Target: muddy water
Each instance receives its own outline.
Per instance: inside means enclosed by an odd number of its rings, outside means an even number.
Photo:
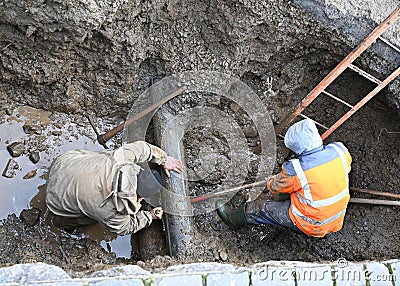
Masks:
[[[27,156],[24,153],[22,156],[13,159],[18,163],[19,167],[14,178],[6,178],[2,176],[0,179],[0,194],[2,199],[0,201],[0,219],[4,219],[10,214],[15,212],[18,216],[22,209],[29,207],[29,201],[38,192],[38,186],[44,183],[43,174],[44,174],[45,160],[39,161],[36,165],[31,162]],[[8,144],[16,141],[23,142],[27,136],[23,131],[22,127],[25,122],[32,122],[33,120],[32,110],[31,110],[25,108],[20,111],[15,111],[12,115],[7,118],[5,122],[0,125],[0,167],[2,171],[11,157],[6,148]],[[23,179],[24,175],[28,172],[33,170],[37,170],[37,175],[30,179]],[[39,112],[37,117],[44,121],[43,118],[49,118]],[[24,114],[24,116],[20,116],[20,114]]]
[[[22,210],[31,207],[40,208],[43,221],[56,233],[60,233],[51,224],[45,204],[45,176],[50,165],[55,157],[70,150],[81,149],[95,151],[101,151],[103,147],[96,143],[93,139],[81,134],[93,132],[88,126],[79,126],[75,123],[70,121],[66,115],[57,114],[56,119],[50,117],[52,113],[24,106],[15,109],[10,115],[4,115],[0,120],[0,174],[4,169],[8,161],[12,158],[6,148],[10,144],[14,142],[23,142],[25,146],[25,151],[21,156],[13,158],[19,166],[13,179],[0,176],[0,221],[12,214],[19,216]],[[96,241],[106,250],[114,252],[116,256],[130,258],[131,254],[131,240],[129,235],[119,237],[107,231],[98,224],[86,228],[76,236],[88,237]],[[34,124],[42,127],[41,134],[26,134],[23,129],[23,124]],[[29,152],[40,148],[40,161],[34,165],[29,159]],[[36,175],[28,179],[23,178],[28,172],[36,170]]]

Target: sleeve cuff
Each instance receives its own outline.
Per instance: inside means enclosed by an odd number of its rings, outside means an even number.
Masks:
[[[150,145],[151,153],[151,157],[150,162],[157,163],[158,165],[162,165],[166,162],[167,158],[167,155],[165,151],[164,151],[160,148],[153,145]]]
[[[143,209],[142,213],[143,211],[143,214],[148,220],[147,226],[149,226],[152,222],[153,219],[152,218],[151,212],[149,211],[144,211]]]

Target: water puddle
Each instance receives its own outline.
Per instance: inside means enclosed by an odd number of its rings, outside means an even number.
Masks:
[[[13,214],[19,216],[22,210],[31,207],[36,207],[41,210],[42,216],[46,213],[44,184],[47,171],[55,157],[70,150],[79,149],[94,151],[99,151],[104,148],[94,140],[94,133],[89,124],[78,125],[70,120],[66,114],[59,114],[55,117],[49,112],[24,106],[15,109],[10,115],[4,115],[0,120],[0,173],[2,173],[11,158],[18,165],[12,170],[13,178],[0,176],[0,220],[6,219],[8,215]],[[131,242],[130,235],[118,237],[97,224],[86,228],[83,235],[97,241],[105,250],[115,252],[117,257],[131,258]],[[23,155],[13,158],[5,147],[14,142],[20,142],[24,144],[25,150]],[[35,165],[29,158],[29,154],[33,151],[39,151],[40,159]],[[23,126],[28,124],[41,127],[30,134],[25,133]],[[92,134],[87,136],[81,134]]]

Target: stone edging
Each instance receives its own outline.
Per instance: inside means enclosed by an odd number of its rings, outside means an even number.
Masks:
[[[368,285],[372,286],[377,285],[400,286],[400,259],[381,262],[371,262],[349,263],[343,258],[334,263],[313,263],[289,261],[272,261],[256,264],[249,267],[237,267],[229,264],[211,263],[197,263],[172,266],[158,273],[153,273],[135,265],[128,265],[95,272],[88,277],[72,279],[66,272],[59,267],[42,263],[26,264],[20,264],[9,267],[0,268],[0,285],[54,285],[73,286],[94,285],[98,286],[111,285],[156,286],[207,286],[242,285],[246,286],[271,285],[313,286],[318,285]]]

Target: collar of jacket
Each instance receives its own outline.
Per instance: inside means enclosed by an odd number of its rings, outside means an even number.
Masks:
[[[293,155],[294,156],[290,159],[297,159],[301,157],[309,155],[323,150],[324,146],[325,145],[322,145],[318,147],[308,151],[304,151],[304,152],[298,155],[297,154]]]

